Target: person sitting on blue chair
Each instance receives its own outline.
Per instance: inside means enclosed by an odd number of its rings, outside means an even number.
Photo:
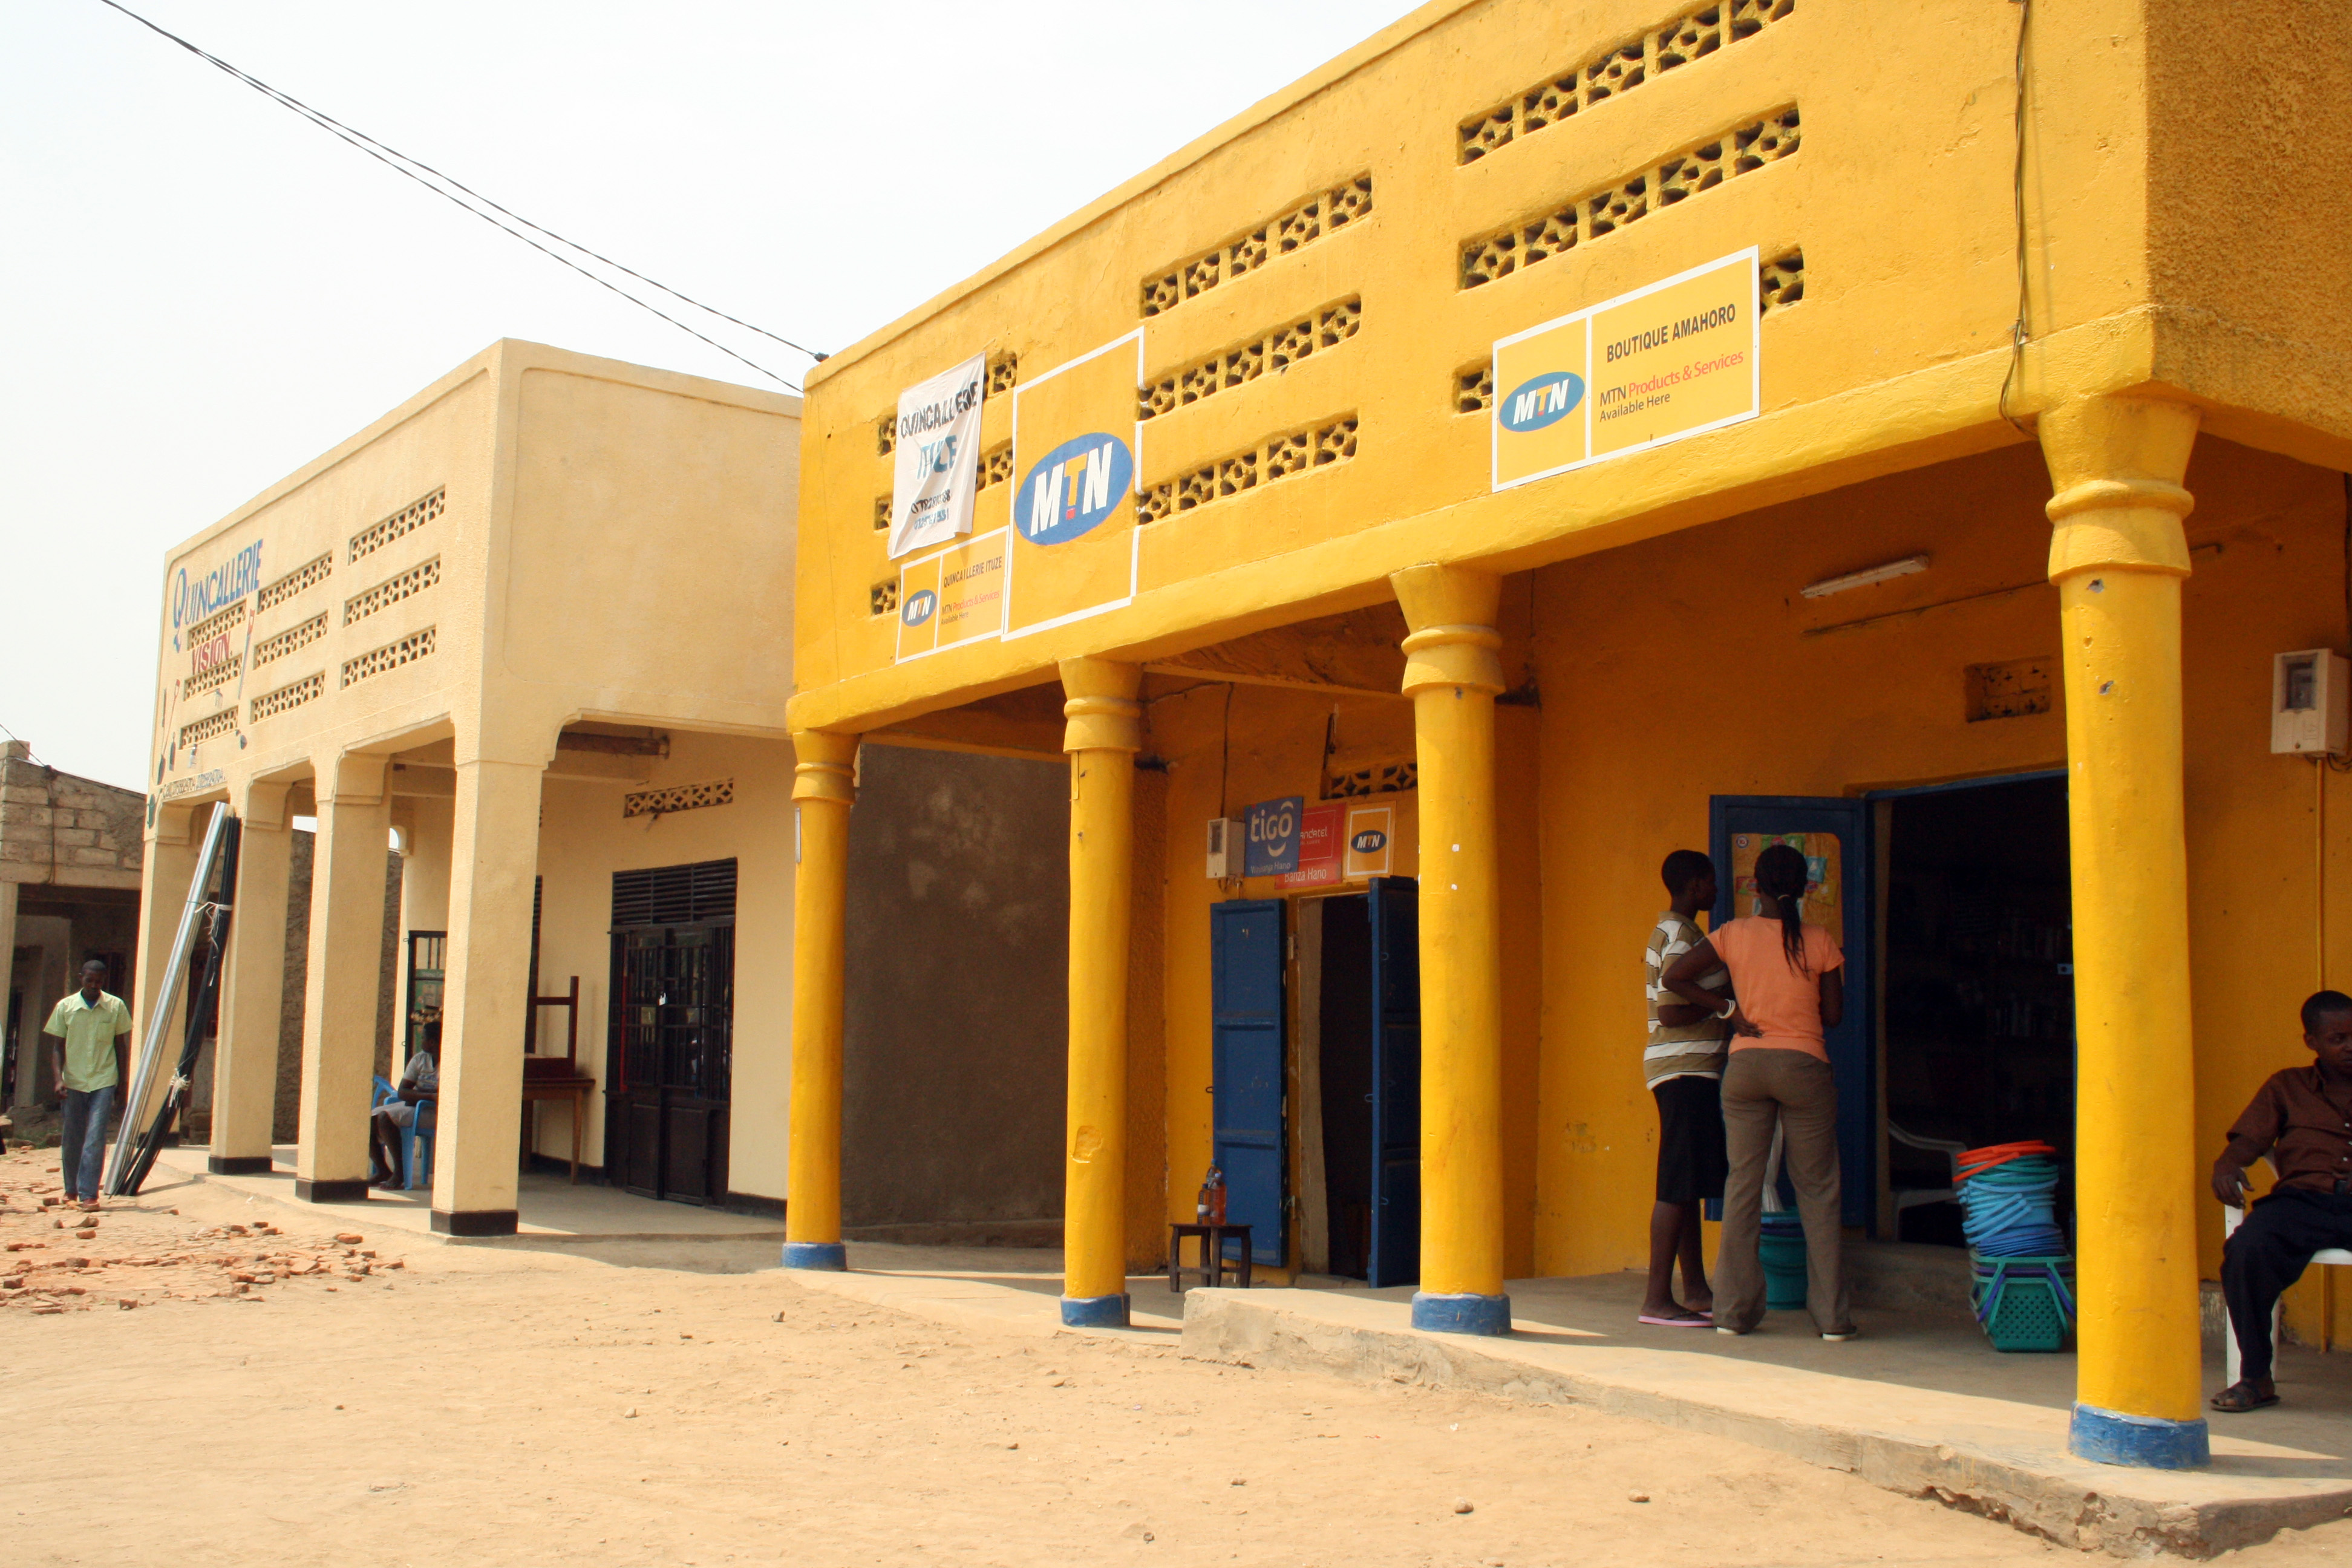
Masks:
[[[419,1049],[410,1058],[394,1095],[374,1108],[370,1119],[371,1184],[382,1189],[400,1189],[405,1184],[400,1152],[400,1131],[414,1126],[420,1103],[437,1098],[437,1052],[442,1026],[437,1019],[424,1025]]]

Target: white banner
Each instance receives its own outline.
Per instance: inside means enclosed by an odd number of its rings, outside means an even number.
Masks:
[[[895,477],[888,553],[891,560],[971,533],[977,485],[984,354],[903,392],[899,399],[895,437]]]

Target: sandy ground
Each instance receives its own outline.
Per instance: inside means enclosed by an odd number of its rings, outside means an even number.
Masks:
[[[33,1564],[224,1563],[871,1563],[1421,1564],[2009,1564],[2078,1558],[2013,1530],[1737,1444],[1594,1413],[1186,1361],[1171,1344],[1040,1335],[987,1321],[943,1325],[803,1289],[771,1268],[771,1242],[414,1248],[394,1259],[350,1212],[312,1215],[192,1184],[160,1190],[77,1237],[36,1205],[54,1179],[55,1152],[0,1159],[0,1243],[43,1242],[0,1257],[28,1278],[0,1309],[0,1418],[16,1436],[0,1528],[11,1561]],[[2232,1555],[2260,1568],[2352,1562],[2350,1520]]]

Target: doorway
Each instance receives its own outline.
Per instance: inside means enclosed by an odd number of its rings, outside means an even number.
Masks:
[[[2066,777],[2059,773],[1886,796],[1884,1061],[1889,1194],[1898,1240],[1962,1246],[1959,1208],[1932,1195],[1951,1186],[1947,1143],[1967,1148],[2039,1139],[2060,1150],[2059,1214],[2071,1215],[2075,1070]]]
[[[1316,900],[1320,929],[1314,1028],[1301,1039],[1301,1049],[1313,1053],[1318,1148],[1306,1151],[1310,1180],[1318,1168],[1327,1273],[1381,1286],[1408,1284],[1418,1279],[1419,1123],[1420,1102],[1417,886],[1410,878],[1376,878],[1366,893]]]
[[[724,1204],[728,1191],[736,861],[730,859],[614,874],[612,949],[606,1168],[614,1182],[637,1195],[711,1205]]]

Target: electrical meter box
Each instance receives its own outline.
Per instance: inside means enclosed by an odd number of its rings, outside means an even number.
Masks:
[[[1245,832],[1242,820],[1234,818],[1216,818],[1207,822],[1207,876],[1214,879],[1234,879],[1244,877]]]
[[[2352,661],[2328,648],[2281,653],[2274,657],[2271,745],[2273,753],[2342,755],[2352,746]]]

